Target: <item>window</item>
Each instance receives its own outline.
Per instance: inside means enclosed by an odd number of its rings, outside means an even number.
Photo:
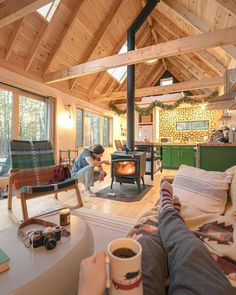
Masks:
[[[19,139],[24,140],[44,140],[48,138],[47,122],[48,112],[48,106],[46,100],[42,101],[19,95],[19,114],[20,118],[19,131]]]
[[[209,130],[209,121],[185,121],[181,122],[176,122],[176,130],[178,131],[182,131],[199,130],[197,131],[205,130]]]
[[[101,144],[105,147],[109,146],[111,141],[111,135],[110,131],[111,123],[111,119],[93,112],[86,111],[80,110],[82,109],[77,108],[76,117],[76,146],[92,146],[96,144]],[[84,121],[83,119],[84,116]]]
[[[50,22],[60,2],[60,0],[55,0],[38,9],[37,12],[43,16],[48,22]]]
[[[171,78],[165,78],[160,80],[160,86],[165,86],[174,84],[173,83],[173,77],[169,77]]]
[[[109,146],[109,118],[105,117],[103,117],[103,145],[105,146]]]
[[[9,140],[15,139],[28,140],[44,140],[48,139],[53,142],[54,140],[54,127],[52,123],[54,120],[54,99],[52,98],[41,96],[0,82],[0,177],[4,176],[4,171],[9,172],[6,168],[6,163],[9,163]]]
[[[76,113],[76,146],[83,146],[83,111],[81,109],[77,108]]]
[[[6,159],[8,155],[8,150],[9,140],[11,139],[12,135],[12,124],[13,104],[13,93],[10,91],[5,90],[0,88],[0,164],[5,162]],[[1,166],[0,165],[0,170],[1,170]]]
[[[108,70],[107,72],[111,75],[121,84],[125,79],[127,75],[127,66],[121,66],[123,67],[113,68]],[[119,54],[121,54],[127,52],[127,43],[125,43],[122,47],[118,53]]]

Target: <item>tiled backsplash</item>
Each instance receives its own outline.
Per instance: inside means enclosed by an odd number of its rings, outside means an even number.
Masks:
[[[215,129],[219,126],[218,120],[220,115],[218,111],[211,111],[205,110],[200,107],[189,107],[187,108],[178,108],[172,111],[160,111],[160,137],[172,137],[174,141],[182,141],[184,137],[188,137],[189,141],[196,142],[200,142],[204,140],[204,136],[208,136],[210,131]],[[176,131],[176,122],[187,121],[200,121],[203,120],[209,120],[209,131]]]

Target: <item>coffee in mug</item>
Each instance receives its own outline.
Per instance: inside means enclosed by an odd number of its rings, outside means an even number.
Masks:
[[[142,277],[141,266],[141,258],[142,248],[140,244],[136,241],[132,239],[128,238],[124,238],[118,239],[112,241],[108,246],[109,270],[109,282],[110,287],[109,294],[112,295],[143,295]]]

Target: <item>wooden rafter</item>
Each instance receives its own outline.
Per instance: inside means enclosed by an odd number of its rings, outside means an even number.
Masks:
[[[211,26],[204,22],[204,21],[193,14],[186,9],[180,4],[176,1],[168,0],[162,0],[160,4],[162,5],[165,4],[169,7],[168,8],[173,10],[188,23],[194,27],[199,31],[197,32],[208,32],[214,30]],[[236,58],[236,47],[233,45],[227,45],[221,44],[223,45],[220,45],[228,54],[235,58]],[[223,3],[226,0],[222,0]],[[231,1],[234,2],[234,0]]]
[[[54,46],[52,51],[44,66],[44,75],[46,74],[50,66],[59,52],[63,45],[67,37],[70,32],[70,30],[73,26],[76,21],[77,16],[79,12],[81,6],[84,0],[78,0],[77,3],[77,5],[73,12],[72,12],[70,17],[59,37],[56,42],[55,46]]]
[[[231,15],[232,15],[236,16],[236,5],[235,0],[216,0],[216,1],[223,9],[227,10],[227,12]]]
[[[0,3],[0,28],[1,28],[20,19],[29,14],[35,11],[45,5],[51,2],[53,0],[4,0],[6,1]]]
[[[166,64],[168,69],[171,73],[179,82],[183,82],[191,80],[191,78],[189,76],[190,72],[186,77],[185,71],[184,73],[181,68],[179,68],[172,64],[170,60],[169,61],[169,57],[167,60],[166,58]],[[194,95],[197,95],[202,94],[204,93],[200,90],[202,89],[196,89],[198,90],[193,90],[190,92]]]
[[[99,31],[98,33],[93,40],[93,44],[91,44],[89,49],[86,53],[81,59],[84,62],[91,60],[93,57],[94,53],[96,50],[98,44],[101,40],[106,34],[109,29],[109,26],[117,13],[122,3],[122,1],[118,1],[116,2],[115,2],[112,8],[112,11],[110,11],[109,15],[105,20],[99,29]],[[77,78],[71,80],[70,83],[70,89],[72,90],[74,87],[77,81]]]
[[[180,29],[170,20],[157,10],[153,11],[153,16],[158,26],[156,29],[165,39],[165,41],[169,39],[170,40],[172,40],[176,38],[180,38],[187,37],[188,35]],[[203,50],[199,52],[194,52],[189,55],[186,54],[187,58],[188,56],[190,60],[194,62],[194,55],[201,59],[210,69],[208,70],[212,71],[212,70],[219,75],[223,75],[225,73],[225,69],[223,65],[213,56],[205,50]],[[202,69],[204,65],[200,65],[200,70]]]
[[[193,51],[216,47],[222,45],[231,44],[236,42],[236,26],[228,28],[183,38],[147,47],[135,50],[125,53],[107,57],[97,60],[91,61],[87,63],[74,66],[61,70],[47,74],[44,80],[47,83],[52,83],[61,81],[106,70],[110,68],[139,63],[152,59],[165,57],[188,53]]]
[[[25,66],[25,70],[28,71],[32,63],[36,53],[42,41],[46,35],[47,33],[47,29],[49,25],[47,22],[44,22],[42,26],[38,32],[36,38],[35,38],[32,46],[26,58]]]
[[[17,41],[19,35],[22,27],[24,23],[25,18],[24,17],[16,21],[14,25],[13,30],[7,44],[6,49],[5,60],[7,61],[9,58]]]
[[[186,82],[171,84],[173,85],[163,86],[151,87],[147,88],[137,89],[135,91],[135,97],[140,97],[160,94],[164,94],[176,92],[186,91],[195,89],[212,88],[226,84],[225,83],[225,78],[223,77],[216,77],[214,78],[202,80],[194,80]],[[94,98],[92,101],[97,102],[107,101],[119,99],[126,99],[127,95],[126,91],[120,91],[122,92],[117,92],[106,95],[100,95]]]

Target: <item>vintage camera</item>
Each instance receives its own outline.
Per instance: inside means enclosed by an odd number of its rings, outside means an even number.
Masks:
[[[31,238],[33,248],[37,248],[44,245],[46,249],[51,250],[55,248],[57,243],[61,238],[61,227],[59,226],[55,226],[57,227],[46,227],[45,229],[41,230],[37,230],[32,233]]]

